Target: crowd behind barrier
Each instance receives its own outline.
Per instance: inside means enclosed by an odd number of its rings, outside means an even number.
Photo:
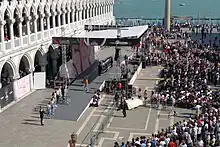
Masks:
[[[161,65],[165,66],[160,76],[165,79],[159,81],[155,91],[153,91],[151,96],[143,96],[152,101],[156,101],[162,104],[169,103],[169,102],[175,106],[173,113],[174,116],[178,115],[175,110],[175,107],[182,107],[192,109],[196,109],[196,115],[190,116],[188,120],[176,123],[172,126],[160,130],[156,133],[152,134],[150,137],[142,136],[134,138],[126,143],[122,142],[122,143],[115,142],[114,146],[117,147],[163,147],[216,147],[220,146],[220,126],[219,91],[214,91],[211,86],[216,86],[220,83],[219,76],[219,69],[220,55],[217,49],[220,43],[217,42],[220,38],[216,37],[215,40],[210,40],[209,44],[205,44],[203,40],[208,39],[206,35],[211,34],[213,26],[201,25],[200,28],[201,35],[200,33],[201,42],[197,42],[191,38],[191,34],[186,32],[182,32],[180,28],[176,27],[169,32],[163,28],[157,27],[153,27],[150,35],[148,39],[149,47],[149,51],[146,55],[146,62],[148,66]],[[170,39],[176,39],[171,42]]]

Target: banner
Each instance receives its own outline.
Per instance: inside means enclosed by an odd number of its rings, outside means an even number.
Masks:
[[[67,62],[65,65],[61,65],[60,69],[59,70],[59,75],[64,78],[68,77],[67,76],[67,74],[69,78],[73,79],[77,76],[79,75],[93,64],[95,60],[95,55],[94,46],[88,46],[84,41],[84,39],[78,40],[79,42],[80,43],[74,42],[69,42],[74,44],[70,44],[70,45],[72,52],[72,60]],[[67,72],[68,70],[68,74]]]
[[[1,88],[0,91],[0,100],[1,108],[3,108],[9,104],[14,101],[14,94],[13,87],[13,83],[12,83],[8,84],[8,85]]]
[[[35,72],[34,75],[34,89],[45,89],[46,87],[46,72]]]
[[[31,91],[30,82],[30,75],[28,75],[18,80],[14,81],[14,86],[13,84],[14,88],[14,93],[15,99],[19,99]]]

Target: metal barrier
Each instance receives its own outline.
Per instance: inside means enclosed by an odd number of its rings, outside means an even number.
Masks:
[[[98,146],[99,140],[100,135],[105,132],[104,131],[104,130],[107,125],[108,124],[110,119],[113,115],[114,113],[114,109],[115,111],[116,107],[115,103],[111,103],[113,104],[108,105],[97,120],[91,129],[82,142],[83,143],[79,146],[82,147],[83,147],[83,144],[88,144],[88,147],[91,147]],[[89,145],[88,143],[89,141]]]

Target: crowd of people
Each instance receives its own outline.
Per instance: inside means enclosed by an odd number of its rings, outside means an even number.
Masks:
[[[196,108],[198,113],[194,116],[190,116],[188,120],[176,123],[172,126],[161,130],[149,137],[141,136],[137,138],[133,138],[131,142],[118,144],[120,143],[115,142],[114,146],[129,147],[194,147],[192,146],[201,147],[216,147],[220,146],[220,115],[219,102],[218,98],[220,93],[212,88],[216,86],[220,83],[219,74],[219,67],[220,55],[216,43],[204,44],[204,33],[201,37],[201,42],[196,41],[191,38],[189,33],[181,31],[181,28],[176,27],[170,32],[166,31],[164,28],[154,27],[147,41],[151,44],[149,46],[149,51],[146,55],[146,61],[148,66],[157,65],[161,65],[165,68],[161,72],[161,77],[164,80],[159,81],[158,85],[152,94],[151,99],[155,99],[158,103],[162,102],[175,104],[176,107],[182,107],[192,109]],[[206,31],[205,33],[212,33],[212,31]],[[200,28],[204,29],[205,25]]]

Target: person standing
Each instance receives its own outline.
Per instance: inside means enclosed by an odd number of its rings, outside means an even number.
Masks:
[[[88,79],[87,76],[84,80],[84,91],[88,92],[89,91],[88,88]]]
[[[44,116],[45,112],[40,105],[39,115],[40,113],[40,122],[42,126],[44,125],[44,121],[42,120],[44,120]]]
[[[98,72],[99,76],[101,76],[102,70],[102,62],[100,60],[98,67]]]
[[[55,90],[56,98],[56,103],[59,104],[60,100],[60,94],[61,96],[59,89],[56,91]]]
[[[125,99],[123,101],[122,110],[123,116],[126,117],[127,116],[126,113],[126,109],[127,107]]]

